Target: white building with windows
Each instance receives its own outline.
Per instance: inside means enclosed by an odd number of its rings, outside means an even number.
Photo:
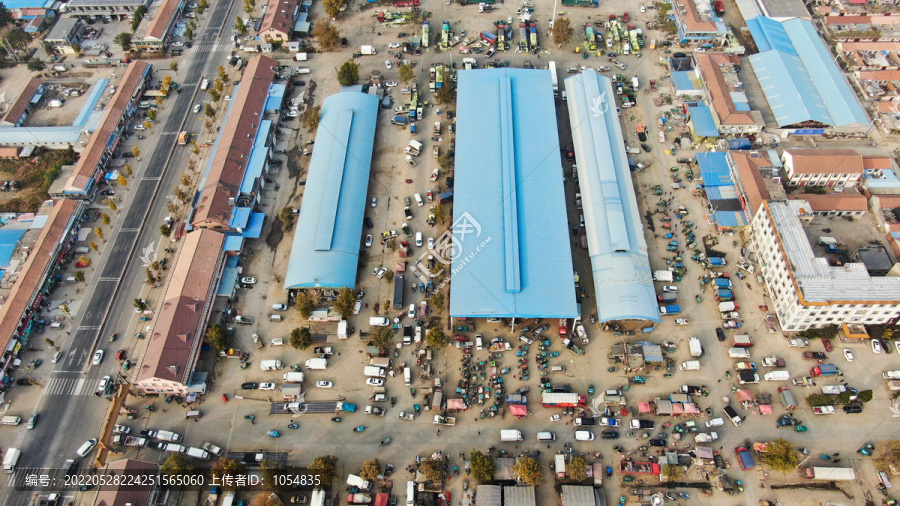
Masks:
[[[816,257],[811,242],[818,239],[807,237],[803,223],[815,219],[810,204],[803,200],[790,200],[781,202],[765,202],[752,220],[752,246],[762,270],[766,285],[783,330],[789,332],[835,324],[883,324],[900,319],[900,276],[872,277],[862,263],[847,263],[842,266],[831,266],[826,258]]]
[[[783,166],[790,186],[802,186],[852,187],[856,185],[862,177],[864,172],[864,157],[855,151],[848,149],[787,149],[782,156]]]

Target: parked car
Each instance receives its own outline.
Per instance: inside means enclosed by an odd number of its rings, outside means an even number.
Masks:
[[[722,342],[725,341],[725,337],[724,330],[721,328],[716,328],[716,334],[718,341]]]
[[[617,439],[619,438],[619,434],[617,431],[607,430],[601,432],[601,438],[604,439]]]
[[[252,382],[244,382],[246,383],[241,384],[240,388],[243,390],[254,390],[258,388],[259,387],[258,383]]]
[[[379,387],[384,386],[384,380],[380,378],[367,378],[366,383],[366,385]]]
[[[847,362],[853,362],[855,357],[851,351],[847,349],[843,349],[843,354]]]
[[[371,247],[373,243],[373,236],[370,234],[368,234],[365,239],[365,247]]]
[[[333,382],[329,381],[321,380],[316,382],[316,387],[319,388],[332,388],[333,386]]]
[[[872,352],[878,354],[882,353],[882,348],[880,340],[876,339],[872,339],[871,344]]]
[[[259,384],[258,390],[262,390],[267,391],[271,391],[276,389],[276,384],[272,382],[266,382]]]
[[[248,285],[255,285],[257,281],[257,279],[253,277],[245,277],[241,278],[241,284]]]
[[[94,365],[98,365],[102,362],[104,355],[104,351],[102,350],[97,350],[94,354],[92,360],[92,364]]]

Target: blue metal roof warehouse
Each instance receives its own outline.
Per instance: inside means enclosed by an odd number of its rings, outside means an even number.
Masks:
[[[581,191],[587,241],[593,272],[594,285],[599,321],[604,322],[633,319],[661,322],[650,267],[647,247],[625,151],[624,141],[616,111],[615,94],[610,80],[591,70],[564,79],[568,97],[568,107]]]
[[[779,127],[801,126],[806,122],[813,122],[828,126],[849,129],[866,129],[870,121],[864,109],[811,22],[797,18],[780,21],[760,16],[746,22],[760,53],[748,57]]]
[[[329,97],[324,101],[308,175],[285,280],[285,289],[320,287],[355,287],[356,276],[378,109],[378,99],[373,96],[351,91],[343,91]]]
[[[546,70],[507,69],[462,70],[458,73],[457,132],[455,167],[452,276],[450,314],[455,317],[550,317],[571,318],[577,316],[573,268],[567,222],[555,106],[550,75]]]

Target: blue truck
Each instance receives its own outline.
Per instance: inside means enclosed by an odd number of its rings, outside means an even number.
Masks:
[[[755,468],[755,464],[753,460],[752,456],[750,452],[747,448],[743,447],[738,447],[734,449],[738,458],[741,469],[745,471]]]
[[[720,267],[725,266],[726,262],[724,258],[720,257],[710,257],[709,256],[708,261],[711,266]]]
[[[661,314],[666,315],[673,315],[681,313],[681,309],[679,305],[666,305],[659,308]]]
[[[815,377],[824,376],[829,376],[838,374],[839,370],[834,364],[822,364],[815,367],[811,368],[810,372],[811,376]]]
[[[345,402],[338,402],[337,404],[337,408],[338,410],[352,413],[352,412],[356,412],[357,408],[358,407],[354,404],[349,403]]]
[[[721,288],[717,289],[717,297],[721,303],[721,301],[729,301],[734,299],[732,290]]]
[[[407,117],[405,117],[400,115],[399,115],[392,117],[391,124],[405,126],[407,125],[408,121]]]
[[[716,278],[715,277],[714,282],[717,287],[731,289],[733,285],[732,284],[731,280],[727,278]]]
[[[666,303],[673,302],[677,301],[677,293],[671,292],[666,292],[658,295],[657,298],[659,303]]]

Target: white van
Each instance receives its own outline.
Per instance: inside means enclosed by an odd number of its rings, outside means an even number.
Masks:
[[[285,304],[273,304],[272,306],[272,310],[275,311],[286,311],[289,307]]]
[[[282,315],[278,314],[270,314],[269,317],[269,321],[278,322],[284,321]]]
[[[0,420],[0,424],[4,425],[8,425],[15,426],[21,424],[21,417],[8,415],[9,416],[4,416]]]
[[[369,322],[369,326],[390,326],[390,319],[383,317],[370,317]]]
[[[423,237],[421,232],[416,232],[415,237],[415,245],[420,248],[423,244]]]
[[[21,450],[14,448],[8,448],[4,457],[3,464],[3,468],[5,472],[10,474],[14,472],[17,464],[21,455]]]
[[[483,343],[482,336],[479,334],[475,336],[476,350],[481,351],[483,348]]]
[[[417,204],[417,206],[422,207],[424,206],[424,203],[422,198],[420,194],[418,193],[417,192],[414,196],[414,198]]]
[[[93,438],[85,442],[76,452],[78,456],[83,458],[87,456],[95,447],[99,441]]]
[[[558,366],[552,366],[550,372],[553,373],[562,373],[566,371],[565,367],[557,365]]]
[[[63,328],[63,324],[60,322],[54,322],[50,324],[49,328],[54,330],[58,330]]]
[[[725,425],[724,424],[724,420],[721,418],[717,418],[709,420],[705,423],[707,428],[717,427]]]
[[[537,441],[541,442],[546,441],[555,441],[556,437],[554,433],[550,432],[540,432],[538,433],[537,434]]]
[[[406,488],[406,494],[407,498],[406,502],[407,506],[414,506],[415,494],[415,481],[408,481]]]
[[[575,432],[575,439],[578,441],[592,441],[596,438],[592,432],[584,430],[580,430]]]

